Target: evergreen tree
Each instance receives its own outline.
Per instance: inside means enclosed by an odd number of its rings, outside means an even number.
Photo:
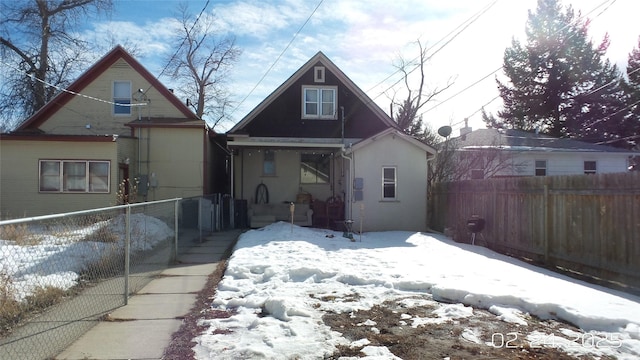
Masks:
[[[635,146],[640,149],[640,37],[639,37],[637,47],[632,50],[628,57],[627,70],[626,68],[627,78],[623,83],[623,87],[625,92],[626,101],[629,111],[625,120],[625,129],[626,135],[624,139],[629,147]]]
[[[514,39],[511,47],[505,50],[503,69],[510,82],[506,83],[497,80],[499,91],[504,103],[504,110],[498,111],[497,116],[483,116],[488,126],[510,128],[531,131],[537,130],[558,137],[568,136],[585,140],[597,141],[617,136],[616,125],[622,121],[624,104],[620,83],[621,79],[617,67],[603,58],[609,44],[608,36],[596,47],[588,37],[588,21],[580,19],[580,14],[575,14],[571,6],[563,9],[559,0],[538,0],[535,13],[529,11],[526,27],[526,45]]]

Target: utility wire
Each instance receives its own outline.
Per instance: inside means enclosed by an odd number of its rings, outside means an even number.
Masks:
[[[157,77],[158,79],[162,76],[163,76],[165,71],[166,71],[173,61],[178,54],[181,49],[184,45],[187,39],[187,36],[185,36],[180,44],[160,73]],[[207,0],[204,6],[195,20],[188,32],[187,35],[191,33],[199,21],[204,12],[208,6],[210,1],[211,0]],[[149,87],[150,88],[146,90],[148,91],[151,88]]]
[[[471,16],[436,42],[430,47],[425,50],[428,51],[432,49],[437,45],[442,42],[463,26],[466,28],[474,22],[491,7],[498,1],[496,0],[495,1]],[[394,72],[379,82],[368,90],[367,93],[373,90],[400,72],[402,71],[399,69]],[[449,39],[445,45],[449,43],[462,32],[462,30]],[[420,56],[416,56],[410,63],[412,63],[420,59]],[[429,59],[442,49],[442,47],[428,57]],[[390,87],[395,86],[399,81],[395,83]],[[414,72],[417,68],[417,67],[413,69]],[[391,88],[389,88],[384,91],[387,91]]]
[[[56,85],[50,83],[44,80],[40,79],[36,77],[32,74],[26,72],[10,64],[3,61],[0,61],[4,66],[11,68],[17,72],[21,73],[33,80],[37,81],[45,85],[56,89],[62,92],[65,92],[73,95],[108,104],[120,106],[124,107],[128,107],[143,106],[148,104],[146,103],[137,103],[133,104],[119,103],[108,100],[106,100],[87,95],[69,90]]]
[[[323,0],[320,0],[312,12],[307,18],[300,28],[297,31],[289,42],[276,59],[267,70],[255,85],[230,113],[229,116],[233,115],[237,109],[241,106],[256,89],[274,67],[279,61],[284,54],[295,40],[300,33],[316,12],[320,6],[323,2]]]
[[[596,15],[595,15],[594,19],[600,16],[614,4],[618,0],[605,0],[590,11],[584,15],[582,15],[575,20],[574,23],[565,25],[565,26],[557,31],[556,34],[565,29],[573,24],[576,24],[597,10],[606,5],[606,7]],[[486,75],[481,78],[457,93],[453,96],[444,101],[448,101],[475,86],[485,79],[503,69],[503,66],[500,67]],[[482,110],[483,107],[492,102],[498,98],[494,98],[486,104],[481,107],[477,110],[473,112],[473,114],[466,117],[467,119],[471,116]],[[438,107],[437,105],[424,111],[421,115],[422,115]],[[459,124],[465,121],[462,120],[455,124]],[[593,91],[594,92],[600,90],[602,90],[599,88]],[[616,82],[612,82],[612,84]]]
[[[494,0],[493,2],[486,6],[467,20],[457,27],[436,43],[437,44],[441,42],[449,36],[453,32],[462,27],[462,28],[449,39],[441,46],[426,58],[425,61],[429,60],[438,53],[445,47],[448,45],[456,38],[465,30],[474,23],[492,7],[493,7],[498,0]],[[373,100],[384,94],[390,90],[394,87],[404,79],[404,76],[395,82],[390,86],[380,93],[371,99]],[[409,75],[419,69],[423,64],[421,63],[416,65],[413,69],[409,71],[406,75]],[[381,83],[385,81],[401,71],[400,68],[393,73],[382,81]],[[412,61],[418,60],[421,57],[419,56]]]

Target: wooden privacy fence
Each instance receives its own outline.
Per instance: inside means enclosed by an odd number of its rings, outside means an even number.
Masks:
[[[455,241],[470,242],[471,235],[467,227],[467,221],[473,214],[478,215],[487,221],[481,234],[488,247],[500,252],[530,259],[536,262],[635,288],[640,290],[640,172],[568,176],[507,178],[440,183],[434,186],[432,199],[431,226],[436,230],[453,232]]]

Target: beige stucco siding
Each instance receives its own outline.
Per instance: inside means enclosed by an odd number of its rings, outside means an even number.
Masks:
[[[42,141],[4,140],[0,142],[0,212],[3,218],[12,217],[34,216],[89,209],[114,205],[116,201],[115,189],[117,185],[118,165],[117,142]],[[101,160],[110,162],[110,193],[39,193],[39,160]]]
[[[62,108],[50,117],[40,128],[50,134],[93,135],[111,134],[130,135],[130,129],[123,125],[139,118],[154,117],[175,118],[184,116],[137,72],[121,59],[114,64],[81,91],[81,94],[90,96],[94,98],[111,102],[113,98],[113,81],[131,81],[132,96],[137,96],[138,89],[144,89],[147,100],[143,100],[147,105],[139,107],[132,107],[130,115],[113,115],[113,109],[115,105],[81,96],[75,96]],[[131,98],[132,103],[137,103],[136,98]]]
[[[314,152],[310,150],[286,149],[274,149],[275,169],[275,176],[268,176],[263,174],[264,149],[242,149],[234,158],[234,196],[239,199],[246,199],[250,204],[255,202],[255,192],[258,185],[262,183],[266,185],[269,193],[269,203],[277,203],[295,201],[299,192],[312,194],[314,198],[324,200],[333,195],[342,195],[342,190],[339,185],[332,188],[330,184],[300,184],[300,166],[301,152]],[[341,158],[334,158],[332,162],[333,166],[332,171],[333,183],[337,184],[341,175]]]
[[[364,231],[404,230],[415,231],[426,231],[426,210],[427,196],[426,181],[427,171],[426,154],[424,150],[398,137],[386,135],[353,152],[353,164],[354,178],[362,178],[364,183],[363,194],[363,201],[352,202],[351,218],[355,221],[354,227],[359,227],[362,218]],[[382,193],[382,168],[386,166],[395,167],[397,174],[397,200],[383,200]],[[363,216],[361,217],[361,205],[364,205]]]
[[[204,145],[205,133],[202,128],[145,128],[136,130],[140,136],[140,167],[139,174],[148,175],[151,180],[154,173],[157,186],[149,188],[147,200],[152,201],[180,197],[189,197],[203,195],[203,186],[204,156],[205,150]],[[147,148],[147,138],[149,143]]]

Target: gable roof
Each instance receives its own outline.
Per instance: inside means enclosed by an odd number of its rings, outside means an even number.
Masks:
[[[126,62],[158,91],[161,95],[181,112],[185,117],[187,122],[198,118],[195,114],[170,91],[153,75],[128,53],[122,46],[118,45],[94,64],[73,82],[66,90],[61,92],[20,125],[16,131],[32,130],[38,127],[43,123],[54,113],[66,105],[76,95],[73,93],[81,93],[83,89],[111,67],[115,62],[121,59]]]
[[[508,129],[477,129],[465,135],[452,139],[455,140],[455,147],[461,150],[474,150],[486,148],[496,148],[507,151],[525,151],[568,152],[598,152],[635,154],[634,152],[624,149],[590,143],[567,138],[556,138],[548,135],[532,133],[520,130]]]
[[[435,155],[437,151],[432,147],[407,134],[400,130],[393,128],[388,128],[377,134],[366,139],[364,139],[355,144],[348,149],[347,148],[347,153],[353,152],[365,147],[374,142],[378,139],[387,136],[396,136],[417,147],[429,154]]]
[[[232,128],[228,133],[233,133],[241,129],[251,122],[261,112],[279,97],[286,90],[302,77],[306,73],[314,67],[319,61],[328,70],[336,76],[338,80],[352,92],[374,113],[389,127],[397,128],[397,124],[383,111],[352,81],[325,55],[319,51],[283,83],[277,88]]]

